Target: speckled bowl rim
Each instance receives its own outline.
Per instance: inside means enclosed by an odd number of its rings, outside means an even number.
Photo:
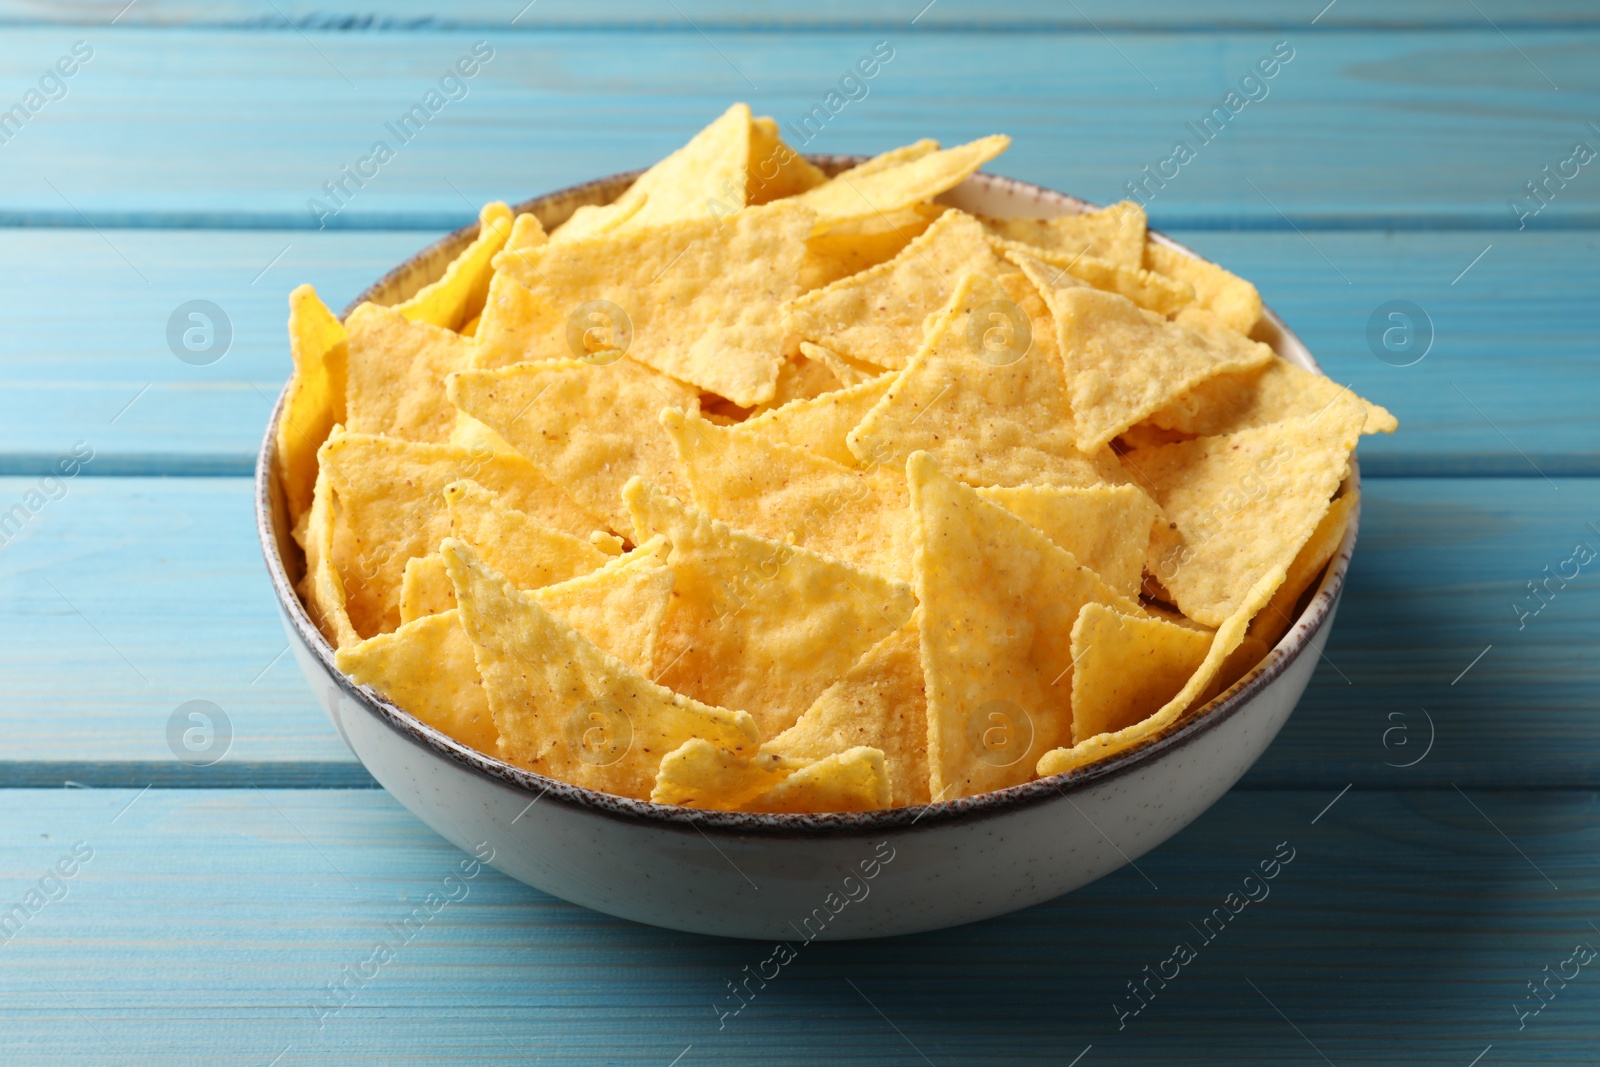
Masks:
[[[287,382],[270,414],[256,466],[255,499],[258,536],[280,611],[329,676],[358,707],[428,754],[535,799],[626,822],[668,829],[695,829],[732,837],[848,837],[990,819],[1108,783],[1162,759],[1238,714],[1303,655],[1330,620],[1346,576],[1358,532],[1359,504],[1316,592],[1290,630],[1257,666],[1198,713],[1189,713],[1164,730],[1106,760],[1079,769],[998,790],[949,801],[857,813],[777,814],[714,811],[656,804],[592,790],[520,768],[458,742],[345,676],[335,665],[333,648],[311,619],[289,579],[279,548],[290,545],[274,474],[276,432],[287,395]],[[543,214],[550,205],[608,202],[642,171],[633,171],[576,185],[516,204],[514,210]],[[344,311],[403,282],[419,261],[458,250],[477,235],[475,222],[444,237],[418,252],[359,295]],[[1088,201],[1016,179],[979,173],[968,182],[999,189],[1014,197],[1085,213],[1099,207]],[[1309,350],[1270,308],[1263,308],[1263,319],[1282,340],[1306,353],[1307,369],[1321,373]],[[865,156],[807,155],[830,174],[865,160]],[[1161,232],[1150,230],[1150,238],[1187,255],[1204,258]],[[1359,491],[1359,469],[1353,453],[1344,492]]]

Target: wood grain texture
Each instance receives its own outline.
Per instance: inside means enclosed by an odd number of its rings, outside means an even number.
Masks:
[[[714,1007],[773,947],[644,928],[559,902],[485,870],[406,942],[392,931],[464,858],[381,792],[56,790],[12,793],[0,816],[0,902],[9,906],[79,841],[94,855],[0,952],[0,1039],[9,1062],[41,1065],[128,1062],[163,1065],[380,1063],[433,1064],[693,1064],[1038,1064],[1099,1063],[1274,1064],[1356,1063],[1465,1066],[1492,1044],[1484,1063],[1589,1063],[1600,982],[1588,966],[1519,1030],[1514,1006],[1579,943],[1600,946],[1593,901],[1600,892],[1600,799],[1593,792],[1362,793],[1305,792],[1233,793],[1168,844],[1100,882],[1046,905],[970,927],[879,942],[809,946],[720,1031]],[[1135,1006],[1124,984],[1154,972],[1182,941],[1197,955],[1120,1030],[1114,1005]],[[388,940],[396,952],[337,1014],[317,1022],[325,989]],[[1229,896],[1267,893],[1206,938],[1199,927]],[[1245,883],[1281,846],[1292,859],[1271,881]]]
[[[288,655],[251,529],[249,485],[242,479],[79,478],[0,551],[0,670],[8,684],[0,710],[0,786],[56,784],[240,786],[248,783],[343,786],[368,782],[325,719]],[[1247,786],[1383,787],[1516,786],[1600,787],[1600,726],[1592,698],[1600,681],[1600,585],[1595,566],[1585,568],[1520,627],[1513,603],[1536,605],[1525,585],[1563,567],[1580,539],[1599,550],[1600,480],[1562,479],[1558,491],[1541,480],[1373,479],[1367,485],[1362,532],[1341,613],[1311,687],[1288,727],[1245,781]],[[179,705],[194,698],[213,701],[229,716],[235,738],[226,760],[199,771],[176,764],[167,739],[167,722]],[[35,479],[0,478],[0,512],[22,498]],[[1419,764],[1430,729],[1420,707],[1432,716],[1437,741]],[[1450,682],[1489,644],[1495,646],[1454,685]]]
[[[358,192],[330,226],[439,228],[461,217],[462,202],[556,187],[649,163],[667,153],[738,97],[788,123],[811,111],[876,39],[897,50],[864,99],[843,108],[805,148],[814,151],[875,151],[925,135],[956,142],[1004,128],[1016,141],[996,169],[1103,201],[1122,197],[1125,184],[1171,155],[1175,140],[1190,137],[1199,152],[1150,204],[1158,224],[1238,228],[1516,228],[1506,200],[1567,156],[1595,117],[1600,68],[1591,61],[1600,29],[1520,29],[1514,41],[1486,25],[1479,31],[1312,34],[1266,31],[1195,34],[786,32],[670,33],[579,31],[380,34],[51,27],[8,29],[0,46],[0,82],[19,95],[78,38],[89,42],[96,55],[0,152],[0,223],[63,226],[183,225],[317,228],[306,202],[356,160],[480,38],[497,51],[464,98],[447,105]],[[1204,145],[1186,127],[1217,105],[1277,40],[1289,40],[1295,57],[1268,85],[1270,96],[1247,106]],[[1600,181],[1573,179],[1529,226],[1600,225]]]
[[[74,441],[89,441],[97,451],[93,474],[248,474],[268,412],[287,371],[286,292],[301,281],[311,281],[335,309],[432,237],[420,232],[343,233],[21,229],[0,232],[0,275],[13,279],[13,298],[0,311],[0,475],[41,472]],[[1600,328],[1600,234],[1235,233],[1177,230],[1172,235],[1257,282],[1266,300],[1299,332],[1331,376],[1392,409],[1403,423],[1399,435],[1366,439],[1362,447],[1364,472],[1370,475],[1502,475],[1525,478],[1600,473],[1600,425],[1592,415],[1600,380],[1592,339]],[[1391,366],[1369,347],[1368,322],[1382,304],[1403,298],[1421,306],[1435,335],[1431,352],[1413,367]],[[166,334],[174,309],[195,298],[220,305],[234,331],[231,349],[216,363],[195,367],[174,356]],[[71,301],[70,314],[39,313]]]

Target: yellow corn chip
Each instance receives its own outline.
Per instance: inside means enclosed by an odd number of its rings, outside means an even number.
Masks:
[[[941,205],[919,203],[896,211],[843,223],[811,236],[807,241],[808,251],[837,263],[841,278],[893,259],[912,241],[926,231],[933,221],[949,209]]]
[[[751,122],[747,182],[745,204],[758,205],[803,192],[826,181],[827,177],[821,170],[799,155],[781,138],[777,122],[769,116],[755,117]]]
[[[797,351],[784,360],[780,367],[773,398],[768,402],[753,409],[756,414],[764,413],[800,401],[808,400],[838,389],[841,384],[826,363],[811,359]]]
[[[1072,689],[1073,741],[1079,743],[1099,734],[1117,731],[1137,724],[1161,709],[1187,682],[1204,661],[1212,643],[1212,635],[1151,617],[1133,617],[1096,603],[1085,604],[1072,628],[1071,651],[1075,665]]]
[[[1274,358],[1270,347],[1234,334],[1199,334],[1137,307],[1123,296],[1083,286],[1055,287],[1033,274],[1054,317],[1071,409],[1076,419],[1076,445],[1084,451],[1096,451],[1191,387],[1217,374],[1263,366]]]
[[[424,322],[443,329],[457,330],[480,313],[484,305],[492,273],[491,262],[505,244],[512,231],[512,215],[508,206],[501,202],[492,202],[481,208],[478,236],[446,267],[445,274],[394,308],[408,320]]]
[[[518,365],[494,371],[467,371],[452,377],[448,397],[469,414],[487,424],[586,507],[604,517],[614,531],[627,531],[632,524],[618,494],[628,478],[638,474],[670,491],[688,494],[679,477],[672,442],[657,420],[663,407],[695,412],[698,398],[694,390],[629,359],[621,359],[602,366],[565,359]]]
[[[1129,598],[1138,597],[1153,525],[1161,513],[1149,496],[1134,485],[1067,488],[1043,486],[978,488],[979,495],[1022,519],[1101,577],[1112,589]]]
[[[517,215],[513,221],[511,232],[504,245],[505,251],[515,251],[537,247],[546,243],[549,238],[538,218],[530,213],[522,213]]]
[[[1193,288],[1197,306],[1212,313],[1231,330],[1248,335],[1260,318],[1263,309],[1259,294],[1251,283],[1206,260],[1148,241],[1145,246],[1143,265],[1146,269],[1189,284]]]
[[[1125,450],[1154,447],[1189,439],[1189,435],[1177,431],[1160,428],[1149,422],[1144,422],[1131,427],[1118,436],[1117,440]]]
[[[1007,260],[1022,268],[1042,293],[1060,285],[1065,276],[1071,276],[1093,287],[1123,296],[1140,307],[1164,316],[1173,315],[1194,301],[1194,292],[1187,283],[1176,281],[1156,273],[1091,256],[1055,253],[997,240],[996,245]]]
[[[1262,576],[1239,600],[1239,607],[1216,632],[1204,660],[1182,689],[1154,714],[1138,723],[1113,732],[1098,734],[1071,746],[1054,749],[1039,759],[1037,773],[1042,777],[1063,773],[1107,758],[1165,730],[1205,691],[1229,657],[1243,642],[1249,620],[1265,603],[1284,578],[1284,568],[1280,565]]]
[[[1361,398],[1343,386],[1319,374],[1302,369],[1277,356],[1262,369],[1219,375],[1187,390],[1149,418],[1154,426],[1200,437],[1225,434],[1286,419],[1314,415],[1342,395],[1360,403],[1366,412],[1363,433],[1392,433],[1399,427],[1396,418],[1384,408]],[[1186,311],[1177,321],[1201,332],[1217,327]]]
[[[345,421],[347,334],[345,328],[317,296],[311,285],[301,285],[290,294],[289,336],[294,372],[277,430],[275,462],[291,525],[299,521],[311,506],[317,474],[316,453],[334,425]]]
[[[300,543],[306,558],[306,572],[301,581],[300,591],[312,620],[335,648],[354,644],[361,639],[348,616],[344,583],[334,561],[334,543],[337,503],[327,466],[319,465],[312,502]],[[335,426],[329,438],[330,444],[342,435],[342,427]]]
[[[1051,327],[1042,304],[1020,271],[997,280],[978,275],[964,275],[945,308],[933,320],[922,348],[848,438],[849,447],[864,465],[899,465],[914,451],[925,450],[936,456],[948,473],[977,485],[1089,485],[1126,480],[1109,448],[1089,457],[1076,449],[1073,416],[1062,386],[1059,365],[1036,343]]]
[[[414,557],[406,561],[402,577],[399,604],[399,611],[401,626],[420,618],[443,613],[455,607],[454,589],[449,580],[442,556],[433,553],[425,556]]]
[[[1259,639],[1269,648],[1275,646],[1298,618],[1295,609],[1304,593],[1319,576],[1342,542],[1349,522],[1359,503],[1359,494],[1352,489],[1331,503],[1307,541],[1300,548],[1287,570],[1285,581],[1258,615],[1251,622],[1250,635]]]
[[[1002,240],[1022,243],[1037,249],[1064,255],[1069,258],[1081,256],[1093,257],[1129,268],[1142,268],[1146,237],[1146,216],[1142,207],[1130,201],[1124,201],[1099,210],[1049,219],[983,217],[981,221],[989,232]]]
[[[893,470],[861,472],[804,450],[667,409],[660,418],[673,441],[695,504],[714,519],[772,540],[802,546],[817,553],[838,558],[897,581],[910,581],[910,519],[903,479]]]
[[[348,340],[347,428],[351,433],[382,434],[414,441],[443,443],[449,440],[456,415],[445,394],[444,381],[450,373],[470,366],[472,342],[450,330],[419,321],[410,322],[396,309],[363,303],[347,317]]]
[[[483,353],[517,351],[523,360],[583,356],[578,340],[601,327],[631,359],[748,407],[771,400],[783,354],[782,302],[800,294],[797,278],[810,225],[810,213],[791,199],[721,217],[705,215],[652,229],[630,225],[614,232],[501,255],[496,264],[506,278],[528,289],[521,295],[497,280],[480,329],[480,366],[496,365]]]
[[[641,175],[620,200],[644,197],[644,204],[620,228],[638,229],[716,216],[745,207],[752,146],[752,117],[748,105],[738,102],[686,144]]]
[[[550,236],[552,242],[561,242],[614,231],[640,212],[648,199],[643,193],[630,197],[625,194],[610,204],[578,206],[567,220],[557,226]]]
[[[696,737],[664,756],[650,798],[655,803],[716,810],[739,810],[744,804],[770,789],[791,774],[814,761],[761,753],[751,756],[741,756]]]
[[[1158,528],[1146,564],[1188,616],[1204,624],[1219,626],[1236,612],[1242,596],[1267,572],[1286,569],[1312,534],[1344,476],[1364,416],[1359,405],[1331,404],[1321,415],[1129,453],[1123,458],[1128,468],[1161,507],[1171,525]]]
[[[514,508],[476,482],[464,479],[447,485],[443,492],[449,516],[451,535],[472,545],[486,563],[519,588],[530,591],[590,572],[606,564],[611,558],[587,541],[551,527]]]
[[[940,150],[939,141],[924,138],[910,144],[883,152],[841,173],[853,179],[859,179],[917,161]]]
[[[893,373],[880,373],[874,378],[806,400],[800,400],[760,414],[739,424],[732,433],[801,449],[848,467],[858,467],[858,461],[846,444],[846,436],[887,391],[894,378]]]
[[[921,658],[918,616],[913,621],[883,639],[817,698],[793,726],[762,745],[761,753],[800,759],[821,759],[862,745],[882,752],[892,789],[891,806],[928,803],[928,732],[925,687]]]
[[[1215,676],[1200,695],[1189,706],[1194,709],[1202,708],[1224,693],[1265,659],[1272,647],[1255,635],[1247,632],[1239,644],[1223,661]],[[1257,619],[1262,618],[1258,612]]]
[[[660,683],[703,700],[747,710],[756,718],[762,737],[770,737],[791,726],[815,698],[872,646],[908,621],[915,604],[911,589],[840,561],[733,529],[635,478],[623,489],[636,527],[635,541],[660,534],[672,545],[668,560],[677,580],[657,651]]]
[[[854,812],[876,810],[889,806],[892,789],[882,752],[863,747],[831,755],[795,772],[745,805],[744,810],[769,813]]]
[[[924,612],[921,645],[927,691],[929,790],[936,799],[952,799],[1027,781],[1042,754],[1071,740],[1071,694],[1073,664],[1069,641],[1073,623],[1085,603],[1104,603],[1135,617],[1145,613],[1029,525],[943,473],[925,452],[909,459],[907,473],[917,525],[917,596]]]
[[[496,754],[499,738],[476,664],[473,647],[454,609],[409,621],[393,632],[378,635],[336,652],[336,666],[358,684],[370,686],[388,700],[459,742],[491,755]]]
[[[826,365],[841,385],[847,388],[884,376],[884,368],[848,357],[827,348],[807,342],[801,342],[799,346],[801,353],[811,360]]]
[[[987,162],[1002,153],[1011,141],[1006,135],[992,135],[954,148],[931,152],[905,162],[863,172],[861,167],[843,173],[793,199],[813,209],[817,216],[817,229],[822,230],[850,220],[889,213],[928,200],[960,184]]]
[[[675,576],[666,563],[667,548],[665,540],[657,537],[592,572],[530,592],[543,607],[578,630],[595,645],[648,678],[654,673],[656,646],[675,582]]]
[[[662,688],[599,648],[481,562],[467,544],[447,537],[440,546],[457,593],[461,621],[474,645],[476,661],[500,739],[501,756],[519,765],[578,785],[641,799],[648,799],[661,757],[695,736],[737,751],[755,748],[755,722],[744,712],[712,707]]]
[[[475,336],[477,328],[481,321],[481,313],[469,319],[458,331],[461,336],[465,338],[471,338]]]
[[[791,333],[859,361],[894,369],[902,368],[923,342],[923,320],[946,305],[964,272],[996,276],[1016,270],[993,251],[979,223],[969,215],[953,210],[945,213],[892,259],[823,288],[799,296],[783,309]]]

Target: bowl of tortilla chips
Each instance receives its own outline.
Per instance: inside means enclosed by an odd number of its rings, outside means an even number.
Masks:
[[[974,921],[1052,898],[1128,863],[1184,827],[1237,781],[1280,730],[1308,682],[1332,624],[1359,520],[1358,436],[1395,430],[1393,416],[1328,379],[1249,283],[1148,228],[1139,204],[1095,205],[978,170],[1010,143],[1000,135],[945,149],[927,139],[872,157],[800,157],[774,123],[738,104],[656,166],[482,212],[479,220],[404,262],[336,317],[307,285],[290,294],[291,379],[272,413],[257,465],[257,519],[269,573],[295,657],[341,736],[377,780],[432,829],[513,877],[569,901],[656,926],[785,942],[887,936]]]

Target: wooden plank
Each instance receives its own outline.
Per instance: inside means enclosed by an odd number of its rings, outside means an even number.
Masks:
[[[284,326],[287,290],[310,280],[335,308],[432,238],[426,233],[123,231],[60,231],[22,229],[0,234],[0,273],[13,280],[12,296],[0,313],[0,475],[42,472],[75,441],[88,441],[97,451],[92,473],[248,474],[266,417],[288,367]],[[1600,329],[1600,309],[1591,296],[1600,281],[1600,237],[1594,234],[1344,233],[1295,234],[1179,231],[1173,234],[1257,282],[1266,298],[1305,339],[1330,374],[1397,412],[1403,432],[1363,443],[1364,470],[1370,475],[1489,474],[1530,477],[1600,473],[1600,432],[1591,403],[1600,386],[1591,340]],[[1378,307],[1399,298],[1421,306],[1436,338],[1430,353],[1414,366],[1396,367],[1374,355],[1366,331]],[[197,298],[220,305],[233,330],[232,348],[216,363],[196,367],[174,356],[165,331],[175,308]]]
[[[1600,68],[1591,62],[1597,30],[1519,30],[1514,40],[1485,25],[1481,31],[1312,34],[1266,31],[1203,34],[786,32],[633,34],[610,32],[367,34],[106,28],[95,31],[95,58],[0,153],[0,223],[37,225],[215,225],[317,228],[308,201],[386,138],[396,153],[329,224],[366,227],[441,226],[461,217],[461,197],[519,196],[638,166],[661,157],[738,97],[790,123],[819,106],[842,73],[880,39],[896,49],[861,101],[844,107],[805,148],[815,151],[875,151],[924,135],[955,142],[1004,128],[1017,142],[997,169],[1099,199],[1113,199],[1187,137],[1197,155],[1150,202],[1162,224],[1278,228],[1512,226],[1507,200],[1592,133]],[[71,27],[9,29],[0,45],[0,84],[28,86],[64,52],[79,33]],[[496,50],[494,59],[413,138],[403,143],[385,127],[409,109],[480,38]],[[1190,132],[1278,40],[1288,40],[1295,59],[1211,139]],[[1600,225],[1600,184],[1580,177],[1564,185],[1530,226]]]
[[[1507,0],[1481,0],[1481,13],[1446,0],[1424,0],[1402,6],[1371,0],[1344,0],[1319,13],[1315,6],[1281,0],[1243,8],[1225,3],[1154,2],[1140,5],[1136,13],[1110,0],[1083,0],[1066,10],[1032,0],[998,0],[977,11],[966,5],[905,3],[894,0],[824,0],[803,4],[717,0],[681,0],[666,11],[648,0],[619,0],[601,7],[572,0],[542,0],[514,16],[517,29],[596,27],[687,31],[736,28],[839,29],[878,27],[905,29],[912,22],[921,31],[978,26],[989,28],[1147,31],[1234,28],[1305,28],[1315,17],[1318,27],[1478,29],[1491,17],[1501,28],[1595,25],[1593,9],[1579,0],[1548,0],[1520,5]],[[146,0],[124,11],[119,0],[72,0],[66,4],[33,0],[10,0],[0,6],[0,20],[16,23],[103,24],[118,16],[117,24],[158,26],[215,25],[343,30],[431,30],[466,27],[507,28],[507,5],[485,2],[450,4],[407,2],[385,4],[380,14],[356,6],[342,10],[320,3],[283,1],[264,14],[259,6],[237,0]]]
[[[1483,793],[1414,793],[1351,791],[1325,812],[1333,792],[1232,793],[1178,837],[1126,870],[1053,902],[971,927],[880,942],[808,945],[719,1030],[716,1005],[772,952],[772,945],[698,937],[636,926],[559,902],[485,870],[409,940],[393,930],[464,858],[380,792],[12,791],[0,807],[0,902],[10,905],[79,842],[94,855],[0,952],[0,1027],[9,1062],[211,1064],[454,1063],[767,1064],[826,1061],[855,1064],[1150,1064],[1349,1064],[1582,1063],[1593,1049],[1600,989],[1591,964],[1535,1002],[1527,986],[1562,968],[1576,944],[1600,945],[1592,904],[1600,889],[1600,829],[1594,792]],[[385,942],[394,952],[339,1013],[317,1021],[327,985],[357,970]],[[1164,970],[1137,1016],[1126,985]],[[1259,876],[1274,854],[1290,859],[1271,881]],[[1194,954],[1180,971],[1167,963],[1180,942]],[[1519,1029],[1516,1006],[1545,1005]],[[1231,916],[1225,900],[1258,897]]]
[[[325,719],[288,655],[253,538],[248,484],[242,479],[77,478],[62,499],[47,504],[0,553],[0,669],[9,683],[0,710],[0,786],[74,781],[108,785],[354,784],[367,782]],[[1546,606],[1520,629],[1512,603],[1534,607],[1525,585],[1563,567],[1580,539],[1599,549],[1600,480],[1562,480],[1559,492],[1540,480],[1401,479],[1369,481],[1360,545],[1339,619],[1312,686],[1283,734],[1245,781],[1252,786],[1497,786],[1533,781],[1564,788],[1600,786],[1600,724],[1592,710],[1600,673],[1600,591],[1593,563],[1565,588],[1553,582]],[[226,760],[198,771],[176,763],[165,731],[179,704],[196,699],[214,701],[228,717],[235,738]],[[23,498],[35,479],[0,479],[0,513]],[[1419,763],[1430,731],[1420,707],[1432,716],[1437,741]]]

